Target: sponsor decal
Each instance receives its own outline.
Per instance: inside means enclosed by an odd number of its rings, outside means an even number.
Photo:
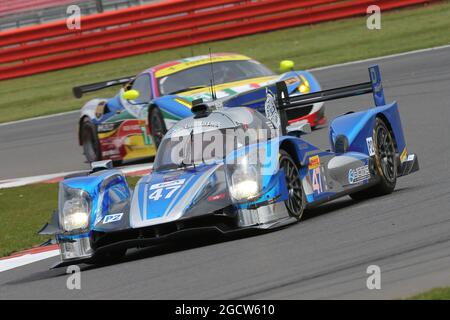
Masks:
[[[164,176],[163,181],[166,182],[172,181],[176,180],[179,176],[180,175],[176,175],[172,176]]]
[[[187,123],[184,128],[187,129],[199,127],[212,127],[219,128],[221,125],[221,123],[217,121],[193,121],[195,122]]]
[[[120,154],[119,150],[114,149],[112,150],[103,151],[102,154],[102,155],[106,157],[109,156],[117,155]]]
[[[356,184],[364,181],[370,178],[370,173],[368,164],[354,169],[350,169],[348,173],[348,180],[349,184]]]
[[[102,123],[97,126],[97,131],[100,133],[111,131],[115,129],[116,125],[116,123],[112,122],[104,122],[106,123]]]
[[[308,169],[311,170],[315,169],[320,167],[320,157],[317,155],[309,158],[309,162]]]
[[[141,131],[141,126],[139,124],[135,124],[133,125],[124,125],[122,128],[122,130],[126,132],[133,131]]]
[[[281,124],[280,116],[279,115],[276,104],[274,95],[271,91],[267,89],[266,91],[265,112],[266,118],[270,120],[273,124],[273,125],[276,129],[280,128]]]
[[[290,85],[295,83],[299,81],[299,79],[295,77],[290,77],[292,78],[289,78],[283,81],[287,84],[285,85]]]
[[[321,194],[323,191],[323,185],[321,172],[320,163],[319,161],[319,167],[317,167],[311,171],[312,177],[312,186],[313,192],[318,192],[316,193]]]
[[[122,219],[123,213],[116,213],[118,214],[114,214],[106,215],[103,220],[103,224],[105,224],[120,221]]]
[[[154,184],[151,187],[150,185],[150,190],[158,189],[162,188],[175,186],[184,184],[185,180],[186,179],[178,179],[176,180],[168,181],[160,183]]]
[[[375,155],[375,151],[374,147],[373,138],[371,137],[367,137],[369,138],[366,138],[367,147],[369,156],[373,156]]]
[[[225,198],[225,193],[220,193],[222,194],[219,194],[208,197],[208,201],[215,201],[220,200]]]
[[[150,186],[149,190],[153,190],[153,192],[148,196],[149,200],[152,200],[157,201],[162,198],[166,199],[170,199],[175,193],[175,192],[181,188],[185,181],[185,179],[180,179],[176,180],[165,182],[160,183]]]

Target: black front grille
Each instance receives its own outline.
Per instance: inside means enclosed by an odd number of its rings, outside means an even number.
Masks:
[[[96,249],[119,242],[126,241],[137,241],[145,239],[150,240],[155,240],[159,238],[163,238],[179,231],[199,229],[209,227],[216,227],[223,231],[230,230],[236,228],[234,218],[226,215],[208,215],[189,219],[153,226],[106,233],[102,232],[93,232],[93,248]]]

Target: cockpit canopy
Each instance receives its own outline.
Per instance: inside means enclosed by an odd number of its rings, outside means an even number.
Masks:
[[[260,142],[266,141],[271,139],[278,135],[278,131],[274,127],[271,121],[255,110],[243,107],[234,107],[228,109],[211,112],[208,116],[200,118],[189,117],[180,121],[169,130],[164,137],[158,149],[154,164],[154,170],[158,171],[176,169],[203,164],[211,164],[222,160],[231,152],[240,148]]]

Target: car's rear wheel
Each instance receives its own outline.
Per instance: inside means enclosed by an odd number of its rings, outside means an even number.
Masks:
[[[304,210],[306,203],[306,197],[303,191],[302,185],[297,165],[289,154],[289,153],[283,150],[280,150],[280,156],[279,161],[280,169],[284,170],[285,177],[288,190],[288,198],[285,202],[286,207],[290,215],[298,220],[302,218]]]
[[[373,133],[373,138],[375,153],[375,168],[380,180],[378,184],[370,188],[350,195],[353,199],[358,200],[376,196],[386,195],[392,193],[396,186],[397,174],[397,160],[395,148],[395,142],[393,137],[387,126],[383,120],[377,117]]]
[[[167,131],[164,119],[159,108],[155,107],[151,109],[149,116],[149,122],[152,135],[156,148],[158,148],[161,141]]]
[[[91,122],[89,118],[85,117],[82,121],[81,128],[81,132],[80,136],[84,154],[88,162],[92,162],[101,160],[100,144],[98,139],[97,132],[95,125]]]

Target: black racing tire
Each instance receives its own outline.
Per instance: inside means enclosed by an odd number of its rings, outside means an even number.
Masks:
[[[153,140],[155,144],[156,148],[158,148],[160,144],[162,139],[167,131],[164,119],[160,110],[158,107],[153,107],[150,112],[149,115],[149,120],[148,122],[150,126],[150,130],[152,135]]]
[[[126,255],[127,249],[128,248],[123,248],[121,249],[117,249],[110,251],[104,253],[98,254],[94,257],[94,262],[95,264],[104,265],[111,264],[115,263],[119,261]]]
[[[299,173],[298,167],[293,159],[288,152],[284,150],[280,150],[279,164],[280,168],[284,170],[286,182],[288,188],[289,196],[285,203],[285,204],[290,216],[295,218],[300,221],[303,215],[306,203],[306,196],[303,190],[302,184]]]
[[[361,200],[373,197],[385,195],[392,193],[395,189],[397,178],[397,160],[395,146],[395,140],[387,126],[382,119],[377,117],[373,133],[373,138],[375,153],[375,169],[380,180],[376,185],[367,189],[351,194],[350,197],[356,200]]]
[[[91,122],[89,118],[85,117],[82,121],[81,125],[80,132],[81,143],[83,148],[83,152],[86,158],[89,163],[101,160],[101,153],[100,144],[98,139],[96,126]]]

